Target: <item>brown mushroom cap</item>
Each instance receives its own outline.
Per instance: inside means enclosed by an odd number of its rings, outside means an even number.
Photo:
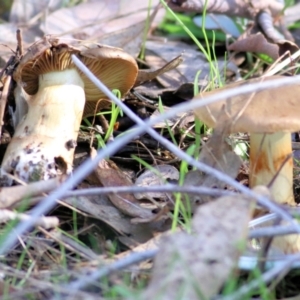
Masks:
[[[271,133],[280,132],[293,132],[300,129],[300,84],[296,84],[291,87],[284,86],[236,96],[202,107],[195,109],[194,113],[204,123],[211,127],[215,127],[217,121],[220,116],[220,112],[225,108],[225,111],[232,120],[230,131],[235,132]],[[237,82],[211,92],[208,92],[194,98],[194,100],[199,101],[205,96],[210,96],[216,93],[221,93],[223,89],[233,88],[245,84],[262,81],[283,78],[283,76],[276,76],[263,79],[262,78],[244,81],[246,83]]]
[[[134,58],[121,49],[107,46],[95,45],[91,48],[86,48],[82,51],[75,47],[63,43],[59,44],[47,39],[44,39],[39,42],[31,46],[28,52],[22,59],[14,75],[15,80],[21,82],[24,89],[30,96],[36,94],[38,90],[39,76],[46,73],[56,71],[60,71],[73,68],[77,69],[84,83],[84,87],[87,103],[91,110],[95,107],[98,100],[107,98],[104,93],[97,88],[74,64],[70,55],[75,54],[91,71],[99,79],[110,89],[118,89],[122,95],[128,92],[135,82],[138,71],[138,67]]]

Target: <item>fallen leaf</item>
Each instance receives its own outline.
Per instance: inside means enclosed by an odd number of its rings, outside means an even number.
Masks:
[[[162,220],[157,221],[152,223],[132,224],[132,218],[123,214],[119,209],[113,206],[106,196],[101,195],[97,196],[80,197],[72,198],[74,197],[67,198],[62,201],[67,203],[72,206],[82,211],[88,213],[92,217],[100,220],[105,223],[121,235],[119,238],[120,241],[129,247],[134,247],[142,243],[146,242],[153,237],[155,233],[166,230],[170,228],[170,224]]]
[[[240,52],[247,52],[262,53],[266,54],[274,60],[278,59],[281,56],[288,51],[292,54],[298,50],[299,50],[298,46],[292,42],[285,40],[277,40],[276,43],[268,41],[262,33],[259,32],[255,34],[245,35],[241,36],[238,40],[229,45],[228,50]]]
[[[193,83],[197,74],[199,82],[210,77],[209,76],[211,67],[204,55],[198,50],[196,46],[188,45],[182,42],[170,42],[166,43],[155,41],[146,41],[146,47],[147,51],[146,56],[146,62],[154,68],[157,69],[162,67],[176,56],[182,54],[183,61],[176,69],[172,70],[167,73],[162,75],[157,78],[162,85],[167,88],[177,88],[186,83]],[[226,70],[230,71],[239,76],[239,72],[237,67],[234,63],[222,60],[218,60],[216,63],[221,74]],[[200,74],[197,73],[201,70]]]
[[[169,4],[170,7],[175,10],[184,11],[203,12],[205,6],[208,13],[216,13],[225,15],[242,17],[251,19],[255,17],[258,12],[264,10],[269,12],[274,17],[280,15],[284,7],[284,3],[274,0],[263,0],[265,1],[250,0],[250,2],[246,2],[243,0],[207,0],[209,1],[201,0],[172,0]]]
[[[207,1],[197,0],[174,0],[168,5],[175,10],[186,11],[194,11],[199,13],[206,9],[206,13],[213,13],[231,16],[241,17],[251,19],[258,25],[259,29],[263,31],[267,38],[274,42],[284,40],[284,37],[289,40],[293,38],[284,25],[284,24],[280,19],[283,14],[284,4],[275,0],[260,1],[252,0],[248,3],[243,0],[211,0]],[[274,26],[274,23],[279,21],[282,34],[279,34],[277,30]]]
[[[145,28],[147,21],[156,23],[163,19],[164,11],[160,10],[151,20],[147,20],[148,16],[148,2],[141,1],[107,0],[100,1],[90,0],[70,8],[62,8],[49,15],[41,26],[42,31],[46,34],[53,34],[61,36],[65,38],[72,38],[90,40],[90,42],[96,42],[122,48],[134,56],[138,54],[145,34]],[[159,2],[158,0],[154,0],[151,7],[156,7]]]
[[[159,165],[152,168],[155,170],[147,170],[144,172],[136,179],[135,184],[137,186],[143,187],[144,186],[158,185],[162,185],[166,184],[166,181],[171,180],[175,180],[176,182],[179,178],[179,174],[178,170],[174,167],[170,165]],[[155,198],[164,201],[168,200],[169,196],[165,193],[145,192],[143,193],[134,193],[136,199],[153,199]]]
[[[10,16],[9,18],[10,22],[15,23],[25,23],[30,21],[33,17],[51,12],[63,6],[64,2],[64,0],[50,0],[52,1],[44,0],[31,0],[27,1],[19,0],[14,0],[10,11]]]
[[[142,294],[142,299],[158,299],[171,300],[179,298],[192,300],[205,299],[209,299],[216,295],[231,273],[237,262],[240,255],[244,248],[247,236],[249,222],[253,206],[250,200],[240,195],[233,197],[224,197],[199,207],[192,221],[192,234],[188,234],[183,232],[168,236],[162,240],[159,252],[155,258],[152,279],[144,294]]]
[[[139,70],[135,85],[136,86],[140,85],[145,82],[148,81],[150,81],[163,74],[172,70],[173,70],[180,65],[183,61],[182,55],[179,55],[166,64],[160,68],[156,70]]]
[[[94,42],[97,42],[103,44],[121,48],[128,53],[135,57],[137,57],[140,52],[141,46],[143,41],[145,26],[145,20],[125,28],[105,34],[100,37],[94,38]]]
[[[239,156],[234,153],[231,147],[226,140],[231,120],[226,120],[219,116],[218,121],[213,134],[210,137],[207,143],[203,143],[201,152],[199,158],[200,161],[213,168],[222,172],[232,178],[236,178],[237,175],[242,162]],[[184,185],[201,186],[221,189],[225,187],[225,184],[214,177],[206,174],[198,170],[190,171],[186,174]],[[192,210],[196,206],[212,199],[210,196],[203,196],[190,195],[189,200],[190,198]],[[223,114],[223,110],[221,108],[221,114]]]
[[[123,213],[128,216],[136,218],[145,219],[150,221],[156,216],[152,211],[141,206],[133,194],[129,193],[124,193],[122,194],[109,194],[108,197],[111,202]],[[107,162],[103,160],[99,163],[98,167],[94,171],[94,172],[99,182],[103,187],[126,186],[133,186],[129,179],[118,169],[112,169]],[[92,155],[93,158],[95,154],[93,149],[91,156]]]

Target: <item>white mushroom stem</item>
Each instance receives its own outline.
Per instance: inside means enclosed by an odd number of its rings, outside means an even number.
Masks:
[[[56,176],[56,170],[55,165],[58,160],[63,164],[66,169],[67,173],[71,172],[74,152],[75,147],[85,102],[84,84],[78,73],[74,68],[62,71],[52,72],[39,76],[39,88],[37,94],[31,97],[28,101],[28,113],[19,124],[5,154],[2,164],[2,169],[10,173],[17,175],[21,180],[27,181],[35,181],[41,179],[45,180]]]
[[[291,133],[278,132],[280,133],[266,134],[251,134],[250,141],[250,170],[249,174],[250,186],[252,188],[259,185],[264,185],[266,186],[275,178],[270,187],[272,196],[277,203],[284,204],[288,204],[294,206],[295,204],[293,192],[293,162],[292,158]]]

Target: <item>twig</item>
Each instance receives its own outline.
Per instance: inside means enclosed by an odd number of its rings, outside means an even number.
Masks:
[[[3,120],[6,106],[9,92],[10,91],[11,81],[11,76],[9,75],[5,77],[3,86],[3,90],[1,95],[0,104],[0,134],[2,137],[2,128],[4,124],[4,122]]]
[[[289,234],[294,234],[298,232],[296,231],[294,226],[273,226],[271,227],[259,228],[251,230],[249,234],[249,238],[251,239],[253,238],[272,237],[284,235]]]
[[[18,28],[16,32],[17,44],[17,53],[18,51],[20,58],[23,54],[23,46],[22,31],[19,29]]]
[[[55,191],[47,197],[38,205],[32,211],[32,220],[20,223],[15,229],[0,246],[0,255],[5,253],[17,240],[17,236],[22,234],[32,226],[34,218],[46,213],[55,205],[57,199],[63,197],[64,194],[83,180],[97,166],[98,162],[108,156],[111,156],[137,136],[145,132],[149,133],[160,142],[163,141],[163,145],[183,160],[200,170],[232,186],[246,195],[253,198],[261,205],[277,214],[287,221],[291,221],[300,234],[300,227],[286,211],[265,197],[258,195],[225,174],[195,160],[168,141],[163,138],[150,127],[157,123],[161,122],[165,119],[173,117],[180,112],[190,110],[235,96],[249,93],[255,90],[259,91],[264,89],[277,88],[280,86],[289,86],[300,82],[300,77],[298,76],[283,78],[241,86],[226,90],[204,98],[200,101],[196,101],[186,102],[174,107],[164,114],[150,120],[144,122],[135,115],[96,78],[80,61],[76,56],[73,56],[74,63],[93,83],[121,107],[124,112],[134,120],[138,120],[138,125],[121,137],[116,139],[113,143],[107,145],[107,147],[99,150],[96,157],[92,160],[88,159],[74,172],[73,176],[69,178]]]
[[[17,45],[17,49],[15,53],[15,55],[11,56],[4,68],[1,70],[0,74],[0,78],[3,82],[4,80],[2,95],[1,93],[0,104],[0,137],[2,134],[2,126],[4,125],[4,121],[3,121],[5,110],[7,103],[8,97],[10,90],[12,79],[12,74],[21,57],[23,54],[23,47],[21,31],[19,28],[16,32]],[[4,76],[4,79],[1,78]]]
[[[0,208],[7,208],[12,206],[23,199],[29,198],[30,197],[39,195],[53,191],[56,188],[63,182],[64,178],[59,177],[45,181],[34,182],[24,186],[19,185],[17,186],[7,187],[1,188],[0,193]]]
[[[108,187],[92,188],[76,190],[65,193],[61,199],[69,197],[73,197],[84,196],[105,194],[112,193],[139,193],[162,192],[178,192],[199,195],[206,195],[215,197],[228,196],[233,196],[237,194],[235,192],[231,192],[227,190],[217,189],[205,187],[185,186],[169,185],[159,186],[149,186],[145,187],[135,186],[128,186]]]
[[[0,223],[5,223],[9,220],[14,220],[27,221],[32,219],[32,216],[22,213],[17,213],[10,210],[4,209],[0,209]],[[50,217],[41,216],[38,218],[34,218],[36,219],[32,220],[34,225],[43,227],[44,228],[48,229],[56,227],[59,225],[59,221],[57,217]]]

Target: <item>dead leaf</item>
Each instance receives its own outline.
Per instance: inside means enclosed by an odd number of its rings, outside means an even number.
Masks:
[[[179,128],[182,128],[185,124],[194,122],[194,116],[191,110],[187,112],[180,112],[173,117],[163,120],[165,121],[158,122],[152,127],[157,128],[165,128],[166,124],[171,127],[172,126],[176,124],[178,124]],[[150,115],[150,120],[155,118],[161,115],[161,111],[157,109],[152,113],[151,117]],[[163,106],[163,111],[166,112],[170,110],[172,108],[165,106]],[[173,94],[173,98],[177,91],[169,92]],[[183,87],[184,85],[180,86]]]
[[[173,0],[168,4],[172,9],[182,11],[191,11],[199,13],[203,11],[205,6],[208,13],[212,13],[225,14],[225,15],[242,17],[251,19],[255,17],[257,13],[264,10],[269,12],[274,17],[280,15],[284,7],[284,3],[274,0],[263,0],[265,1],[253,0],[248,1],[240,0],[207,0],[209,1],[201,0]]]
[[[68,38],[84,39],[94,43],[100,43],[122,48],[127,52],[134,56],[138,55],[145,32],[145,28],[147,21],[152,25],[162,20],[165,11],[160,10],[148,20],[148,2],[141,1],[107,0],[100,1],[90,0],[70,8],[62,8],[49,15],[41,26],[42,31],[46,34],[50,33]],[[153,0],[151,6],[157,7],[159,0]]]
[[[138,177],[135,183],[136,186],[141,186],[162,185],[166,184],[166,181],[171,180],[175,180],[176,182],[179,178],[179,174],[178,170],[174,167],[170,165],[159,165],[152,168],[156,171],[151,170],[147,170]],[[168,200],[169,197],[164,193],[144,192],[146,193],[136,193],[134,194],[136,199],[152,199],[156,198],[164,201]]]
[[[150,81],[161,75],[174,69],[180,65],[183,61],[182,55],[179,55],[166,64],[160,68],[156,70],[139,70],[135,85],[136,86],[140,85],[145,82]]]
[[[99,43],[108,45],[121,48],[128,53],[135,57],[137,57],[140,52],[141,46],[143,40],[145,25],[145,20],[125,28],[109,33],[105,34],[100,37],[94,38],[94,41]]]
[[[104,196],[100,195],[98,196],[80,197],[63,199],[63,201],[76,208],[82,211],[87,213],[94,218],[98,219],[105,223],[112,228],[121,235],[119,239],[121,242],[129,247],[134,247],[142,243],[146,242],[153,237],[156,232],[164,231],[170,228],[170,224],[164,220],[160,220],[156,222],[150,223],[145,224],[145,223],[136,225],[131,223],[131,218],[121,213],[119,209],[113,206],[111,202]]]
[[[247,52],[262,53],[266,54],[270,57],[275,60],[280,56],[279,53],[279,47],[275,44],[268,42],[262,33],[257,33],[257,34],[249,36],[246,38],[238,40],[229,45],[228,50],[239,52]]]
[[[285,40],[278,40],[273,43],[267,40],[262,33],[259,32],[255,34],[245,34],[241,36],[238,40],[229,45],[228,50],[240,52],[247,52],[262,53],[266,54],[274,60],[278,59],[281,56],[288,51],[292,54],[298,50],[299,50],[298,46],[292,42]]]
[[[10,16],[9,18],[10,22],[19,24],[29,22],[32,18],[37,16],[38,15],[42,16],[42,15],[53,11],[63,6],[64,2],[64,0],[29,0],[25,1],[21,0],[14,0],[10,11]]]
[[[236,178],[237,175],[242,162],[239,156],[234,153],[231,147],[226,140],[230,126],[230,120],[224,120],[224,118],[219,118],[219,120],[213,134],[209,139],[207,143],[203,144],[201,152],[198,160],[224,173],[232,178]],[[225,184],[214,177],[197,170],[188,172],[185,179],[184,185],[201,186],[221,189],[225,187]],[[197,205],[212,199],[208,196],[190,196],[189,198],[191,202],[192,210]],[[221,114],[223,114],[223,110],[221,110]]]
[[[248,225],[253,206],[249,199],[243,198],[240,194],[235,197],[222,197],[217,200],[199,207],[192,221],[192,234],[188,234],[183,232],[168,236],[161,243],[159,252],[155,259],[152,279],[146,291],[143,295],[142,299],[157,299],[172,300],[177,298],[180,290],[180,299],[198,300],[199,299],[209,299],[216,295],[236,265],[238,259],[244,248],[248,230]]]
[[[280,20],[283,13],[284,4],[274,0],[263,1],[253,0],[248,1],[240,0],[228,0],[224,1],[220,0],[208,0],[210,1],[195,0],[175,1],[170,2],[170,7],[176,10],[202,12],[206,5],[206,13],[212,13],[221,14],[229,16],[236,16],[251,19],[258,25],[259,31],[262,30],[267,38],[274,42],[280,41],[285,39],[293,41],[293,37],[288,31],[283,22]],[[281,35],[274,26],[274,23],[279,21],[280,25]]]
[[[195,77],[197,74],[199,75],[199,82],[210,77],[209,76],[211,67],[202,53],[198,50],[196,46],[186,44],[182,42],[171,42],[165,43],[157,41],[146,41],[146,47],[147,51],[146,58],[147,63],[156,69],[163,67],[166,63],[170,61],[179,54],[182,54],[183,61],[176,69],[172,70],[167,73],[162,75],[157,78],[161,85],[167,88],[177,88],[181,85],[187,83],[194,83]],[[216,63],[218,69],[221,73],[228,70],[239,76],[239,72],[237,67],[234,63],[222,60],[218,60]],[[200,74],[198,74],[200,70]]]
[[[122,194],[112,194],[108,195],[109,200],[123,213],[128,216],[149,220],[151,220],[156,216],[151,210],[141,207],[134,195],[130,193],[124,193]],[[112,169],[107,162],[101,161],[98,166],[94,171],[95,174],[100,184],[105,187],[124,186],[131,186],[133,185],[125,175],[118,169]],[[91,155],[93,158],[95,154],[95,150],[93,150]]]
[[[135,57],[137,57],[141,50],[141,48],[145,35],[146,26],[151,26],[153,22],[156,17],[159,10],[158,4],[147,21],[144,19],[141,21],[122,29],[108,33],[104,35],[101,35],[100,40],[99,37],[94,37],[94,42],[101,42],[102,44],[106,44],[112,46],[121,48],[128,53]]]

